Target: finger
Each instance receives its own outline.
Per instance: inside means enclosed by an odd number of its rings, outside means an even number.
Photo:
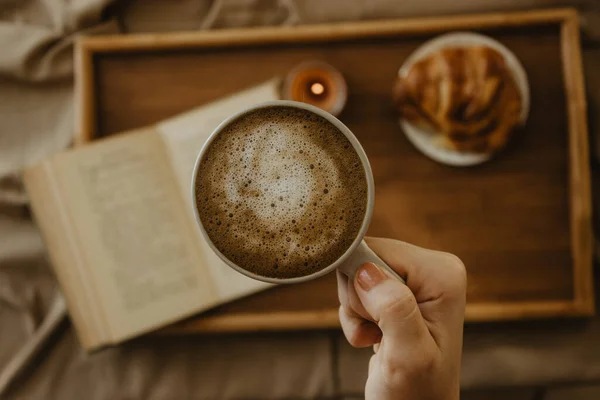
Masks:
[[[392,357],[402,357],[415,351],[419,351],[427,341],[433,341],[421,313],[414,295],[407,286],[372,263],[366,263],[358,269],[355,280],[355,288],[358,295],[367,312],[371,315],[378,325],[386,339],[386,346],[395,349],[396,354]]]
[[[377,325],[360,317],[351,310],[343,306],[340,306],[339,313],[340,322],[344,333],[349,343],[353,346],[359,348],[372,346],[380,341],[382,336],[381,331]]]
[[[356,326],[361,326],[361,324],[366,324],[371,319],[367,312],[365,311],[355,290],[353,282],[349,280],[349,278],[338,270],[336,271],[338,284],[338,295],[341,305],[347,310],[348,318],[353,321],[342,320],[342,316],[340,316],[340,320],[343,325],[347,326],[349,330],[354,328]],[[370,324],[377,328],[378,335],[382,334],[376,324],[372,323]],[[359,321],[354,321],[354,319],[359,319]]]
[[[351,309],[358,315],[366,320],[374,322],[374,320],[364,308],[354,286],[354,281],[348,280],[346,292],[348,300],[348,304]]]
[[[362,305],[359,298],[355,291],[353,282],[344,274],[337,269],[336,273],[338,285],[338,295],[340,302],[340,304],[352,310],[361,317],[367,320],[372,320]]]

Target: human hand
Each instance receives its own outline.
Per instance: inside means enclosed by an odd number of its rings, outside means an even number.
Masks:
[[[466,298],[466,271],[461,261],[454,255],[425,249],[392,239],[366,238],[368,246],[406,281],[406,285],[373,264],[365,264],[357,271],[354,282],[338,271],[338,293],[341,304],[339,315],[344,333],[350,344],[356,347],[374,346],[375,354],[371,357],[364,398],[375,400],[399,399],[408,400],[448,400],[459,398],[459,383],[464,314]]]

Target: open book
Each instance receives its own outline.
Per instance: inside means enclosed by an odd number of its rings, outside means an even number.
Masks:
[[[47,244],[53,267],[66,298],[69,311],[83,347],[90,349],[119,342],[231,300],[265,289],[268,285],[248,278],[232,270],[215,255],[201,236],[193,215],[190,190],[195,159],[202,146],[214,128],[229,115],[253,104],[277,99],[277,81],[271,81],[149,127],[104,139],[89,145],[54,156],[40,164],[25,171],[25,184],[30,197],[33,210]]]

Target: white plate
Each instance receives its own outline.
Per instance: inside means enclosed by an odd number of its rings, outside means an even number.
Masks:
[[[528,80],[524,68],[516,56],[501,43],[489,37],[479,34],[468,32],[457,32],[443,35],[429,41],[424,44],[412,53],[406,60],[398,72],[398,77],[405,77],[414,63],[443,48],[464,47],[476,45],[485,45],[499,52],[504,58],[520,92],[522,101],[522,110],[520,118],[520,124],[525,125],[529,113],[530,105],[530,97]],[[492,155],[469,152],[460,152],[455,150],[443,148],[437,145],[433,141],[435,134],[420,128],[401,118],[399,122],[408,139],[417,149],[430,158],[443,164],[454,166],[470,166],[482,163],[490,159]]]

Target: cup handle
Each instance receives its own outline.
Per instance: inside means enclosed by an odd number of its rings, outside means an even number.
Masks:
[[[363,239],[351,255],[337,268],[348,277],[353,280],[358,268],[365,263],[371,262],[384,269],[390,274],[405,283],[405,280],[401,277],[389,266],[372,250],[371,250]]]

